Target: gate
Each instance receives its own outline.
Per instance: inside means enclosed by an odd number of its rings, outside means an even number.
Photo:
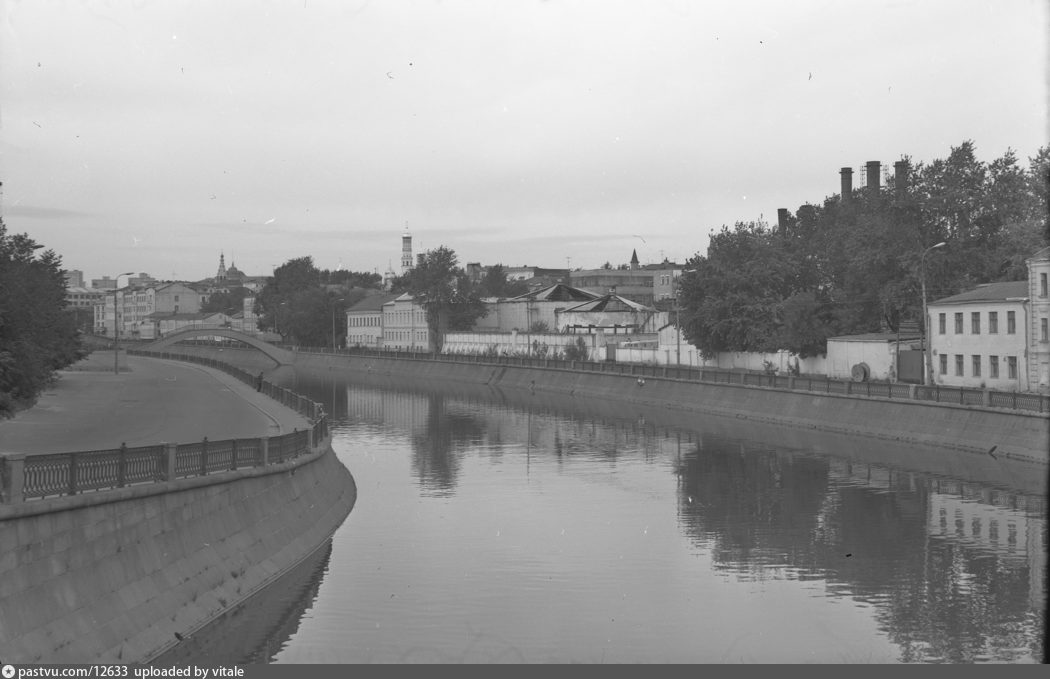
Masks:
[[[923,384],[923,371],[924,363],[922,351],[910,350],[901,350],[899,353],[898,368],[898,381],[906,383]]]

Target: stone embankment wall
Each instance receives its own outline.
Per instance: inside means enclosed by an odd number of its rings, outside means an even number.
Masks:
[[[351,511],[357,495],[353,479],[326,441],[319,451],[279,465],[50,500],[39,500],[0,510],[0,598],[0,660],[10,663],[133,663],[149,661],[261,589],[322,547]]]
[[[995,455],[1001,459],[1014,459],[1045,465],[1050,459],[1050,416],[996,408],[880,398],[866,398],[737,385],[713,384],[646,376],[642,385],[633,376],[526,367],[486,365],[299,353],[295,366],[332,368],[413,379],[421,383],[464,382],[482,383],[501,388],[565,394],[580,398],[599,398],[662,408],[724,416],[740,420],[905,442]]]

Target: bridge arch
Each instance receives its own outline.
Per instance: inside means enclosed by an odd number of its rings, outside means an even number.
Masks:
[[[294,353],[288,350],[277,347],[252,335],[228,328],[188,328],[173,332],[145,346],[146,350],[162,350],[170,347],[180,341],[203,337],[223,337],[242,342],[257,349],[272,359],[279,365],[290,365],[294,363]]]

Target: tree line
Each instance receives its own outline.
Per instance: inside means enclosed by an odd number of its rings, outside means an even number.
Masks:
[[[684,336],[707,357],[720,352],[789,350],[803,357],[825,353],[828,337],[885,330],[896,331],[903,325],[923,324],[921,287],[924,269],[928,301],[961,292],[983,283],[1022,280],[1027,276],[1025,260],[1050,242],[1047,195],[1050,178],[1050,149],[1043,147],[1023,168],[1013,150],[988,163],[977,159],[973,142],[966,140],[942,159],[917,164],[906,158],[908,179],[899,186],[893,176],[879,193],[864,188],[827,198],[822,204],[807,203],[788,215],[783,228],[762,222],[739,222],[712,235],[707,254],[689,258],[679,282],[680,321]]]
[[[59,370],[86,356],[74,313],[66,307],[66,285],[60,257],[53,251],[36,242],[26,234],[8,235],[5,224],[0,218],[0,417],[9,417],[22,408],[32,405],[43,389],[53,383]]]

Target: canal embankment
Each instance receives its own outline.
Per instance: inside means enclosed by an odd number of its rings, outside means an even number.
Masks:
[[[128,357],[128,370],[93,380],[83,367],[44,396],[41,411],[23,413],[20,424],[38,432],[35,452],[12,444],[19,436],[2,434],[9,423],[0,423],[0,453],[3,457],[5,499],[0,511],[0,658],[12,663],[144,663],[182,642],[208,623],[259,592],[323,547],[351,510],[357,497],[353,477],[332,451],[326,428],[314,426],[299,412],[216,369],[148,358]],[[98,431],[110,430],[111,441],[123,441],[134,427],[124,408],[95,408],[103,398],[135,405],[135,419],[145,419],[165,431],[140,433],[153,443],[163,434],[166,443],[155,452],[147,445],[126,454],[90,454],[91,466],[77,466],[74,455],[49,455],[46,450],[75,450],[69,443],[78,418],[103,418]],[[214,446],[195,444],[178,446],[170,441],[196,441],[201,431],[197,408],[212,411],[216,420],[206,427]],[[82,492],[80,487],[119,468],[120,487]],[[47,474],[11,480],[10,469],[23,470],[48,458]],[[71,490],[35,497],[33,488],[52,488],[49,476],[58,476]],[[227,436],[250,436],[238,445],[218,445]],[[72,426],[48,429],[49,417]],[[195,382],[187,391],[171,387],[177,382]],[[28,499],[9,495],[13,486]],[[141,464],[157,466],[142,475]],[[10,466],[10,458],[25,458]]]

